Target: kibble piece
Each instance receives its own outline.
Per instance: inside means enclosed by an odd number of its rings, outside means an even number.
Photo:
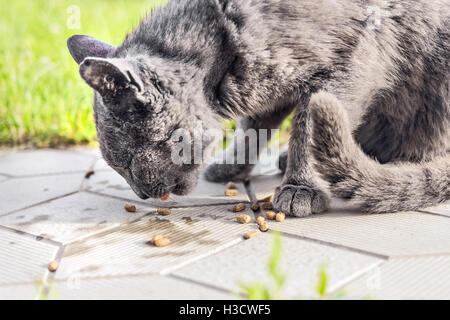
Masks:
[[[154,241],[154,245],[158,247],[164,247],[169,245],[170,244],[170,240],[168,238],[162,237],[163,238],[159,238]]]
[[[251,220],[250,216],[248,215],[242,214],[244,215],[239,215],[236,219],[238,220],[236,221],[242,224],[246,224],[250,222]]]
[[[162,235],[156,235],[152,238],[151,243],[154,244],[155,244],[156,241],[165,237]]]
[[[265,218],[261,216],[259,216],[256,221],[257,224],[260,225],[264,222],[265,222]]]
[[[85,177],[87,179],[89,179],[94,173],[95,175],[95,171],[94,170],[90,170],[86,172]]]
[[[277,222],[281,222],[285,220],[285,214],[283,213],[277,213],[275,218]]]
[[[136,208],[135,205],[128,204],[127,203],[124,207],[127,212],[134,212],[132,213],[136,212]]]
[[[56,261],[51,261],[48,265],[48,269],[50,272],[54,272],[58,269],[59,265],[59,262],[55,260]]]
[[[263,202],[261,205],[262,208],[266,210],[271,210],[273,209],[273,205],[272,202]]]
[[[259,232],[256,230],[250,230],[252,231],[248,231],[244,236],[245,239],[249,239],[257,235],[258,235]]]
[[[158,214],[165,216],[169,215],[171,214],[171,210],[168,208],[158,208],[157,210]]]
[[[237,196],[238,194],[238,190],[234,189],[227,189],[225,192],[225,196],[230,197]]]
[[[270,220],[274,220],[276,217],[276,213],[272,211],[267,211],[266,213],[266,217]]]
[[[237,189],[237,188],[234,182],[228,182],[226,186],[228,190],[229,189]]]
[[[234,213],[244,211],[246,209],[246,205],[242,203],[240,204],[238,204],[233,207],[233,212],[236,212]]]
[[[251,208],[254,212],[255,211],[259,210],[260,206],[259,203],[255,202],[257,203],[252,204]]]
[[[268,228],[268,224],[265,220],[264,222],[262,222],[259,226],[260,231],[264,232],[268,231],[269,227]]]

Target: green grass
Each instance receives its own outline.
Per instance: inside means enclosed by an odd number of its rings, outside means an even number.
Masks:
[[[167,2],[166,0],[68,0],[17,0],[3,3],[0,9],[0,32],[1,36],[0,47],[0,145],[25,146],[36,146],[41,147],[94,142],[96,135],[92,112],[92,90],[79,78],[77,66],[71,57],[66,47],[66,39],[73,34],[88,34],[113,44],[120,44],[126,35],[152,7],[159,6]],[[68,9],[73,5],[80,7],[80,29],[71,29],[67,26],[70,16]]]

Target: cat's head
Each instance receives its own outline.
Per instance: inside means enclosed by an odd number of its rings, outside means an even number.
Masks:
[[[181,153],[193,150],[196,142],[197,152],[204,154],[215,140],[203,134],[214,121],[204,110],[205,101],[200,89],[191,87],[196,83],[189,80],[180,68],[167,63],[161,59],[118,52],[117,48],[88,36],[75,35],[68,39],[68,49],[79,66],[80,75],[95,92],[94,101],[94,110],[98,139],[103,157],[110,166],[123,176],[137,195],[143,199],[161,197],[170,193],[181,195],[186,194],[196,185],[200,163],[194,160],[195,153],[190,151],[188,155]],[[186,138],[186,134],[192,139],[189,144],[192,149],[180,148],[180,141]],[[179,155],[185,159],[180,163]]]

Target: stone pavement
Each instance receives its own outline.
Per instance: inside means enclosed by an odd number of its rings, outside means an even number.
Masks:
[[[71,150],[0,151],[0,299],[37,299],[44,293],[48,298],[67,299],[231,299],[239,297],[240,283],[269,282],[267,268],[272,242],[271,232],[263,233],[249,240],[243,240],[243,233],[256,227],[254,222],[244,226],[235,222],[236,214],[230,211],[234,203],[249,202],[250,197],[261,199],[270,194],[282,178],[278,175],[253,176],[249,189],[238,183],[239,196],[231,198],[224,196],[225,185],[201,181],[195,191],[187,197],[170,196],[167,202],[139,199],[120,176],[107,166],[96,150],[70,149]],[[358,299],[369,297],[377,299],[429,298],[450,299],[450,204],[415,212],[379,215],[364,215],[353,205],[333,200],[332,209],[327,213],[304,218],[287,218],[283,223],[269,222],[270,228],[281,232],[282,253],[281,270],[288,276],[283,296],[294,298],[315,298],[318,271],[325,264],[329,280],[328,291],[330,295],[345,289],[345,298]],[[163,234],[172,240],[170,245],[161,249],[146,243],[154,234]],[[156,207],[173,207],[172,215],[163,217],[156,213]],[[52,259],[61,262],[58,270],[52,274],[47,267]],[[136,204],[137,213],[128,213],[123,208],[126,203]],[[84,178],[90,168],[96,172],[90,178]],[[250,209],[245,209],[249,215],[254,216]]]

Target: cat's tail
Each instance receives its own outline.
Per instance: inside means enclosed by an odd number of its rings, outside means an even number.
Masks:
[[[382,213],[413,210],[436,205],[450,199],[450,155],[424,163],[381,164],[377,161],[367,156],[353,138],[345,111],[335,97],[321,92],[311,100],[311,107],[313,126],[311,151],[314,157],[314,166],[324,180],[329,183],[331,192],[337,197],[354,200],[361,204],[364,211],[370,213]]]

